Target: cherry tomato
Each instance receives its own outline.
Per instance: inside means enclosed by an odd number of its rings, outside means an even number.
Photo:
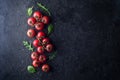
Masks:
[[[32,52],[31,56],[32,60],[37,60],[39,56],[37,52]]]
[[[43,38],[42,43],[45,45],[49,43],[50,43],[50,42],[49,38]]]
[[[33,13],[33,17],[37,20],[40,20],[42,17],[42,13],[40,11],[36,11]]]
[[[27,34],[28,37],[33,38],[36,34],[34,29],[28,29]]]
[[[34,17],[30,17],[30,19],[29,17],[27,22],[29,26],[34,27],[35,22],[36,24],[36,19]]]
[[[44,32],[38,32],[37,36],[35,37],[38,39],[42,39],[46,36]]]
[[[39,46],[37,47],[37,51],[39,54],[43,54],[44,53],[44,49],[43,46]]]
[[[42,71],[45,72],[49,72],[50,68],[51,67],[47,64],[44,64],[42,67]]]
[[[46,56],[44,55],[40,55],[39,58],[39,62],[42,63],[46,62]]]
[[[51,44],[47,44],[45,49],[49,52],[51,52],[53,49],[53,45]]]
[[[45,24],[48,24],[50,20],[48,16],[43,16],[41,21]]]
[[[36,38],[33,42],[33,46],[36,47],[38,47],[40,45],[40,41],[37,39]]]
[[[40,22],[36,23],[35,26],[36,30],[43,30],[44,26],[44,23]]]
[[[34,60],[32,63],[33,66],[35,67],[39,67],[40,66],[40,62],[38,60]]]

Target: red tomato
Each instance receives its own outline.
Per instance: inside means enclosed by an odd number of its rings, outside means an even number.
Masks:
[[[39,58],[39,62],[42,63],[46,62],[46,56],[44,55],[40,55]]]
[[[35,67],[39,67],[40,66],[40,62],[38,60],[34,60],[32,63],[33,66]]]
[[[32,60],[37,60],[39,56],[37,52],[32,52],[31,56]]]
[[[44,32],[38,32],[37,36],[35,37],[38,39],[42,39],[46,36]]]
[[[33,13],[33,17],[37,20],[40,20],[42,17],[42,13],[40,11],[36,11]]]
[[[50,68],[51,67],[47,64],[44,64],[42,67],[42,71],[45,72],[49,72]]]
[[[53,49],[53,45],[51,44],[47,44],[45,49],[49,52],[51,52]]]
[[[27,34],[28,37],[33,38],[36,34],[34,30],[35,29],[28,29]]]
[[[43,54],[44,53],[44,49],[43,46],[39,46],[37,47],[37,51],[39,54]]]
[[[36,23],[35,26],[36,30],[43,30],[44,26],[44,23],[40,22]]]
[[[43,38],[42,43],[45,45],[49,43],[50,43],[50,42],[49,38]]]
[[[41,21],[45,24],[48,24],[50,20],[48,16],[43,16]]]
[[[40,41],[37,39],[36,38],[33,42],[33,46],[36,47],[38,47],[40,45]]]
[[[34,17],[30,17],[30,19],[29,17],[27,22],[29,26],[34,27],[35,22],[36,24],[36,19]]]

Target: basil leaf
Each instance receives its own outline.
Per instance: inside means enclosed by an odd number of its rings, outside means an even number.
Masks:
[[[47,8],[40,3],[37,3],[38,6],[49,14],[50,17],[51,15],[51,14]]]
[[[31,16],[33,12],[32,8],[33,10],[33,6],[29,8],[28,8],[27,12],[28,16]]]
[[[30,65],[27,67],[28,72],[31,73],[35,73],[36,71],[34,67]]]
[[[48,26],[48,35],[50,35],[54,30],[54,28],[52,24],[51,24],[49,25]]]

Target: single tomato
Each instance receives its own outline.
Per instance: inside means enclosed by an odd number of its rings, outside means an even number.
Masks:
[[[47,50],[45,51],[51,52],[53,49],[53,45],[51,44],[47,44],[45,49]]]
[[[36,19],[34,17],[30,17],[30,19],[29,17],[27,22],[29,26],[34,27],[35,22],[36,24]]]
[[[36,37],[36,38],[41,40],[42,39],[47,35],[45,33],[41,31],[40,33],[39,31]]]
[[[35,67],[39,67],[40,66],[40,62],[38,60],[34,60],[32,63],[33,66]]]
[[[51,67],[47,64],[43,64],[45,65],[42,65],[42,71],[45,72],[49,72],[50,68]]]
[[[43,16],[41,20],[44,24],[48,24],[50,20],[48,16]]]
[[[32,60],[37,60],[39,58],[39,54],[36,52],[32,52],[31,56]]]
[[[43,46],[39,46],[37,47],[37,51],[39,54],[43,54],[44,53],[44,49]]]
[[[38,47],[40,45],[40,41],[37,39],[36,38],[33,42],[33,46],[36,47]]]
[[[46,56],[44,55],[40,55],[39,58],[39,62],[42,63],[46,62]]]
[[[42,13],[40,11],[36,11],[33,13],[33,17],[37,20],[40,20],[42,17]]]
[[[27,34],[28,37],[33,38],[36,34],[35,30],[33,29],[28,29]]]
[[[50,42],[49,38],[43,38],[42,43],[45,45],[49,43],[50,43]]]
[[[44,23],[41,22],[37,22],[35,25],[36,30],[43,30],[44,28]]]

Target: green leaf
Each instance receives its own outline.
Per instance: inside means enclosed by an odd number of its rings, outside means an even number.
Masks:
[[[27,49],[28,48],[29,49],[30,48],[29,45],[25,45]]]
[[[29,8],[28,7],[27,12],[28,16],[31,16],[33,12],[33,6]]]
[[[51,24],[49,25],[48,26],[48,35],[50,35],[54,30],[54,26]]]
[[[36,71],[34,67],[30,65],[27,67],[28,72],[31,73],[35,73]]]
[[[52,55],[49,56],[49,60],[52,60],[56,57],[57,53],[58,52],[54,52],[50,54]]]
[[[27,42],[25,41],[23,41],[23,45],[26,46],[27,44]]]
[[[29,47],[28,49],[32,51],[33,51],[33,48]]]
[[[23,44],[28,50],[33,51],[35,49],[31,46],[33,45],[27,41],[23,41]]]
[[[49,10],[44,6],[40,3],[37,3],[38,6],[49,14],[50,17],[51,15],[51,14]]]
[[[26,41],[23,41],[24,44]]]

